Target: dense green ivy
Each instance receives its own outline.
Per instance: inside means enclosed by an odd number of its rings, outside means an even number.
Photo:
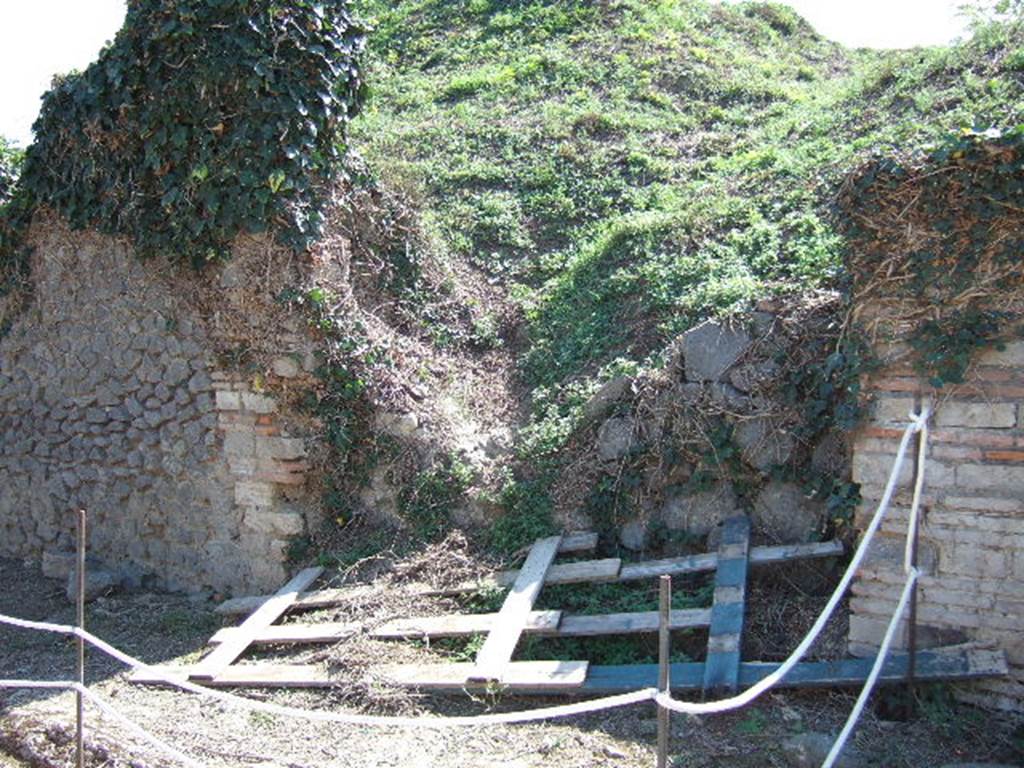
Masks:
[[[34,126],[36,141],[26,152],[22,183],[25,194],[62,212],[74,226],[131,236],[143,255],[162,252],[190,259],[197,266],[226,254],[231,240],[240,232],[273,228],[287,245],[304,248],[320,234],[327,184],[339,173],[345,126],[358,110],[364,91],[359,64],[365,32],[349,13],[346,0],[272,2],[268,0],[129,0],[126,22],[114,41],[86,71],[57,79],[44,98],[41,114]]]
[[[19,171],[21,158],[19,153],[0,136],[0,206],[4,206],[12,198]]]

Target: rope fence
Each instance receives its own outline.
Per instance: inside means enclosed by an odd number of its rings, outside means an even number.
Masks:
[[[839,583],[808,633],[785,661],[773,672],[745,691],[733,697],[709,702],[687,702],[674,699],[667,689],[646,688],[627,693],[580,702],[517,712],[451,717],[401,717],[366,715],[310,710],[259,701],[194,684],[182,676],[170,675],[120,650],[80,627],[27,620],[0,614],[0,624],[26,629],[74,636],[134,670],[140,670],[175,688],[249,710],[319,722],[375,727],[426,728],[468,727],[491,725],[506,725],[562,718],[652,701],[660,708],[674,712],[695,715],[717,714],[745,706],[779,684],[809,650],[837,608],[865,557],[891,501],[911,437],[920,432],[912,507],[910,511],[904,560],[905,584],[870,673],[850,715],[821,768],[832,768],[854,728],[879,677],[898,626],[920,573],[913,565],[913,535],[917,528],[923,486],[929,412],[926,408],[919,414],[910,414],[910,422],[904,431],[882,498],[862,539]],[[85,697],[102,712],[123,725],[137,736],[190,768],[203,768],[201,764],[146,731],[119,712],[83,684],[73,681],[43,681],[0,679],[0,689],[56,689],[73,690]]]

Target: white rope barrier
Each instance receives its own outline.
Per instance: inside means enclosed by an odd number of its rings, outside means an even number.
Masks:
[[[85,686],[75,681],[44,681],[0,679],[0,689],[49,689],[72,690],[79,692],[103,713],[121,724],[138,737],[164,752],[190,768],[204,768],[203,764],[199,763],[160,739],[150,734],[106,702]]]
[[[658,704],[675,712],[698,715],[720,713],[746,705],[781,682],[812,646],[838,606],[866,555],[871,542],[882,521],[892,497],[910,438],[914,434],[924,428],[928,415],[927,409],[920,415],[911,414],[911,422],[904,432],[882,498],[857,550],[838,585],[807,635],[784,662],[776,670],[742,693],[727,699],[710,702],[685,702],[674,699],[669,693],[657,693],[656,700]]]
[[[868,701],[886,660],[895,633],[920,574],[913,561],[921,500],[924,484],[928,435],[927,421],[928,411],[924,409],[920,418],[920,438],[917,451],[916,474],[911,508],[909,514],[904,552],[903,569],[907,576],[900,599],[887,627],[870,673],[841,732],[821,767],[832,768],[858,721]],[[911,414],[912,419],[919,418]]]
[[[364,726],[430,728],[506,725],[572,716],[654,700],[660,707],[680,713],[699,715],[720,713],[744,706],[781,682],[812,646],[839,604],[865,557],[891,501],[911,436],[922,432],[917,458],[917,471],[903,566],[907,579],[899,603],[888,627],[871,672],[848,720],[822,768],[831,768],[853,729],[879,676],[897,627],[919,573],[911,564],[913,535],[916,531],[924,474],[928,411],[924,409],[921,414],[910,414],[911,422],[904,431],[882,498],[843,577],[808,633],[790,655],[777,669],[740,695],[712,702],[686,702],[674,700],[670,692],[649,688],[588,701],[518,712],[456,717],[398,717],[351,714],[309,710],[254,700],[197,685],[180,676],[171,675],[123,652],[89,632],[74,626],[26,620],[0,614],[0,623],[20,628],[76,636],[113,658],[136,670],[141,670],[163,683],[231,705],[278,715],[315,721]],[[50,681],[0,680],[0,688],[59,688],[79,691],[103,711],[121,722],[140,737],[164,750],[191,768],[200,765],[140,728],[77,682]]]
[[[822,768],[832,768],[858,721],[867,703],[883,667],[896,630],[902,617],[919,574],[917,568],[912,568],[904,586],[899,602],[887,628],[871,671],[846,722],[835,743],[822,764]]]

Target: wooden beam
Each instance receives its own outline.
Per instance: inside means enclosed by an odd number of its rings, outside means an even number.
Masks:
[[[363,625],[357,623],[328,622],[316,624],[295,624],[273,625],[261,631],[252,638],[253,645],[334,643],[344,639],[359,631]],[[224,627],[207,640],[209,645],[218,645],[227,641],[239,631],[241,627]]]
[[[716,570],[718,562],[718,553],[706,553],[696,555],[627,564],[622,567],[618,580],[624,581],[653,578],[662,575],[678,575]],[[749,565],[765,565],[797,559],[832,557],[843,554],[843,544],[837,540],[804,544],[751,548],[749,555]]]
[[[585,695],[607,695],[657,686],[658,664],[590,666],[584,670],[585,680],[576,686],[581,662],[512,662],[506,668],[506,675],[518,693],[550,693],[558,690]],[[1005,653],[1000,650],[955,647],[917,652],[915,678],[928,681],[981,679],[1008,675]],[[341,680],[322,667],[311,665],[261,664],[233,665],[204,685],[232,687],[330,688]],[[780,683],[780,687],[830,687],[863,685],[873,663],[873,658],[799,663]],[[434,665],[406,665],[376,668],[374,672],[388,678],[398,686],[417,687],[419,678],[433,683],[432,690],[462,691],[472,663]],[[671,665],[672,690],[701,690],[705,668],[703,663],[678,663]],[[743,662],[740,669],[740,687],[746,688],[758,682],[779,667],[777,662]],[[904,683],[908,664],[908,654],[890,654],[879,679],[883,683]],[[155,677],[139,670],[128,678],[132,683],[161,684]],[[156,669],[183,679],[189,676],[191,667],[169,666]],[[551,681],[567,683],[561,687]]]
[[[198,679],[209,680],[218,676],[243,653],[257,635],[275,622],[294,603],[300,592],[314,582],[323,572],[323,567],[313,567],[302,570],[285,585],[269,600],[264,603],[240,625],[231,637],[198,663],[192,670],[191,677]]]
[[[589,663],[585,661],[536,661],[532,662],[508,662],[501,669],[500,687],[511,691],[524,690],[540,693],[545,693],[579,689],[585,682]],[[398,665],[379,669],[381,676],[394,685],[401,687],[440,691],[447,690],[458,690],[491,684],[495,682],[475,680],[477,665],[469,663],[442,663],[425,665]]]
[[[498,617],[498,612],[484,614],[460,614],[404,619],[392,621],[371,630],[371,636],[384,639],[461,637],[490,632],[493,628]],[[556,631],[562,618],[562,612],[557,610],[532,611],[527,617],[523,628],[524,632],[531,633]]]
[[[705,665],[703,686],[704,696],[734,693],[738,687],[741,654],[750,535],[750,522],[746,515],[737,515],[724,520],[718,555],[714,596]]]
[[[556,631],[538,633],[546,636],[559,637],[657,633],[659,623],[657,611],[644,612],[591,615],[565,616]],[[673,630],[704,627],[708,626],[711,616],[711,609],[682,609],[670,611],[669,627]]]
[[[551,637],[569,637],[653,633],[658,629],[658,612],[645,612],[592,615],[562,615],[562,611],[533,611],[523,629],[523,634]],[[455,615],[407,619],[390,622],[371,631],[371,635],[378,638],[395,639],[414,637],[440,638],[466,636],[490,631],[497,614]],[[671,628],[676,630],[709,626],[711,614],[710,609],[672,610],[670,621]]]
[[[622,564],[620,559],[614,558],[553,565],[544,584],[627,581],[653,578],[664,574],[671,575],[711,571],[717,567],[717,553],[704,554],[636,563]],[[806,544],[751,548],[749,565],[763,565],[798,559],[834,557],[843,554],[843,545],[839,540]],[[347,601],[375,593],[377,588],[370,585],[356,585],[301,594],[292,607],[293,610],[308,610],[339,606]],[[412,595],[449,595],[507,586],[513,583],[518,573],[514,571],[501,571],[486,579],[464,583],[448,589],[438,589],[419,584],[402,586],[403,591]],[[263,596],[232,598],[218,606],[216,612],[228,615],[253,612],[269,598]]]
[[[558,552],[561,535],[539,540],[534,544],[498,614],[494,620],[492,628],[476,657],[475,666],[468,678],[472,682],[488,683],[501,681],[504,668],[510,661],[535,603],[543,587],[546,575]]]
[[[1005,654],[1001,651],[964,648],[918,650],[915,677],[925,680],[963,680],[1007,675],[1008,669]],[[789,688],[862,686],[874,662],[872,657],[832,661],[804,662],[797,665],[778,685]],[[581,693],[603,695],[626,692],[657,685],[658,664],[637,665],[591,666]],[[671,666],[672,690],[699,690],[703,687],[704,663],[676,663]],[[776,670],[780,664],[772,662],[742,662],[740,668],[739,687],[745,690]],[[883,667],[879,682],[904,683],[908,666],[908,653],[891,654]]]

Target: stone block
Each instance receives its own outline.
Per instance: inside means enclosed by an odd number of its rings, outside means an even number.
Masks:
[[[1020,492],[1024,485],[1024,466],[991,465],[977,464],[960,464],[956,470],[956,485],[963,488],[974,488],[986,491],[999,491]]]
[[[786,544],[807,542],[815,538],[822,524],[825,511],[822,503],[806,497],[797,484],[771,481],[763,488],[754,501],[752,520],[755,527],[774,541]]]
[[[305,525],[302,515],[295,512],[286,512],[266,510],[255,510],[245,513],[244,523],[248,528],[256,532],[270,536],[279,537],[286,537],[298,535],[304,531]]]
[[[1018,340],[1005,343],[1004,350],[988,349],[980,353],[977,359],[978,364],[1011,367],[1024,367],[1024,341]]]
[[[218,410],[227,411],[235,411],[240,409],[242,405],[240,393],[231,391],[217,390],[215,396],[215,402]]]
[[[735,441],[740,448],[742,459],[752,466],[762,471],[766,471],[772,467],[787,462],[797,444],[789,432],[773,424],[771,419],[762,417],[740,421],[736,426],[733,435]]]
[[[719,483],[706,490],[694,493],[681,493],[669,498],[663,507],[662,516],[667,527],[673,531],[685,531],[695,536],[705,536],[724,520],[738,512],[738,504],[734,489],[730,483]]]
[[[957,543],[952,546],[944,547],[943,552],[942,571],[950,573],[979,578],[1007,578],[1010,574],[1009,552],[1002,550],[970,543]]]
[[[256,413],[263,414],[275,413],[277,409],[277,404],[275,400],[267,396],[252,392],[241,392],[241,405],[243,409]]]
[[[1016,404],[1007,402],[997,403],[970,403],[958,401],[946,401],[936,412],[934,416],[935,425],[941,427],[1004,428],[1013,428],[1016,423]]]
[[[294,378],[299,376],[302,371],[301,367],[297,361],[291,357],[283,356],[274,359],[271,366],[273,373],[277,376],[284,378]]]
[[[632,520],[623,525],[620,531],[619,539],[623,547],[632,551],[642,551],[647,548],[648,540],[648,528],[646,522],[642,520]]]
[[[597,435],[597,451],[600,458],[606,461],[616,460],[625,456],[633,446],[634,440],[635,421],[630,417],[613,417],[608,419],[601,425]]]
[[[709,320],[684,333],[682,342],[685,376],[688,381],[717,381],[750,347],[752,340],[745,330],[729,327],[719,321]]]
[[[244,506],[259,506],[268,507],[273,505],[276,499],[276,488],[271,482],[247,481],[238,481],[235,486],[235,502]]]
[[[613,405],[631,390],[633,378],[628,376],[617,376],[602,384],[583,407],[584,420],[591,422],[606,415]]]
[[[63,552],[51,550],[44,550],[41,563],[43,575],[48,578],[59,579],[66,579],[76,568],[77,555],[73,552]]]
[[[229,460],[235,457],[251,457],[255,455],[256,440],[253,434],[249,432],[240,430],[227,430],[224,435],[224,452],[228,456]]]
[[[287,460],[293,460],[303,458],[307,455],[305,441],[298,438],[270,437],[263,437],[255,440],[257,456],[264,455],[274,459]]]
[[[869,417],[872,422],[879,424],[890,424],[904,426],[910,422],[909,414],[914,411],[914,398],[888,394],[876,396],[869,407]]]

